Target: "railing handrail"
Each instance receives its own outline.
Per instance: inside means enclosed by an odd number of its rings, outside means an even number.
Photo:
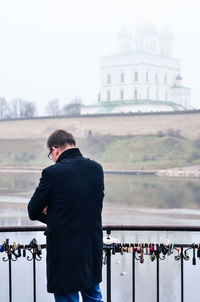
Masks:
[[[186,225],[188,226],[178,225],[103,225],[103,230],[108,232],[109,233],[112,231],[177,231],[196,232],[200,232],[200,226]],[[45,231],[46,227],[47,226],[41,225],[30,225],[28,226],[0,226],[0,233],[5,232],[30,232]]]
[[[149,255],[152,262],[156,259],[156,301],[160,302],[160,260],[164,260],[166,255],[170,256],[174,253],[174,260],[180,260],[181,266],[181,302],[184,302],[184,261],[188,261],[192,257],[188,254],[188,250],[191,250],[193,255],[192,264],[196,266],[196,257],[200,258],[200,243],[185,244],[169,243],[170,244],[150,243],[139,243],[114,243],[103,246],[104,254],[103,261],[106,265],[107,302],[111,302],[111,257],[116,253],[121,253],[122,255],[126,252],[132,254],[132,301],[135,302],[136,298],[135,291],[136,293],[136,260],[143,264],[144,260],[144,256]],[[36,260],[41,260],[42,249],[46,249],[46,244],[38,244],[35,238],[29,244],[21,245],[15,241],[11,246],[8,238],[2,242],[1,248],[1,252],[7,252],[7,258],[3,257],[3,261],[8,263],[9,287],[9,302],[12,302],[12,262],[16,260],[23,255],[28,261],[32,261],[33,265],[33,301],[36,302]],[[113,231],[179,231],[200,232],[200,226],[166,225],[103,225],[103,230],[107,232],[107,236]],[[46,227],[45,225],[27,225],[25,226],[0,226],[0,232],[28,232],[45,231]],[[31,257],[26,257],[26,253],[27,249],[32,255]]]

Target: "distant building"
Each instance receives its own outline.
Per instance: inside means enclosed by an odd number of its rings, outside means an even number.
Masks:
[[[180,60],[173,58],[173,36],[170,32],[166,31],[159,33],[152,27],[148,27],[138,31],[134,39],[131,33],[124,29],[118,34],[119,53],[101,58],[100,63],[101,80],[100,87],[100,92],[97,104],[82,107],[82,114],[109,113],[146,112],[184,110],[191,109],[190,102],[190,88],[182,86],[182,81],[180,64]]]

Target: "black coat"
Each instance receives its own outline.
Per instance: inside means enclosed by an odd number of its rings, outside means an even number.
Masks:
[[[40,182],[28,205],[29,216],[31,220],[38,220],[48,224],[46,232],[47,238],[47,288],[48,292],[59,294],[65,294],[90,288],[102,281],[102,222],[101,217],[104,186],[102,167],[96,162],[83,157],[78,148],[73,148],[63,152],[58,159],[55,165],[50,166],[43,170]],[[47,215],[41,213],[46,205],[48,206]]]

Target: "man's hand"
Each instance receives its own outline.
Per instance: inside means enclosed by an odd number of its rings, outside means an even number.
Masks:
[[[47,205],[43,210],[43,214],[47,215],[47,207],[48,209]]]

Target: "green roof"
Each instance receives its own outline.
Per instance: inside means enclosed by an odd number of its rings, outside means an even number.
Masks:
[[[172,102],[166,101],[148,100],[142,99],[144,100],[133,100],[115,101],[109,101],[101,102],[97,104],[92,105],[88,105],[84,106],[89,108],[92,107],[96,107],[97,111],[97,113],[102,113],[100,114],[107,113],[111,113],[115,108],[120,106],[123,105],[131,105],[135,106],[140,105],[165,105],[171,108],[175,111],[180,110],[187,110],[187,108],[182,105],[177,104]]]

